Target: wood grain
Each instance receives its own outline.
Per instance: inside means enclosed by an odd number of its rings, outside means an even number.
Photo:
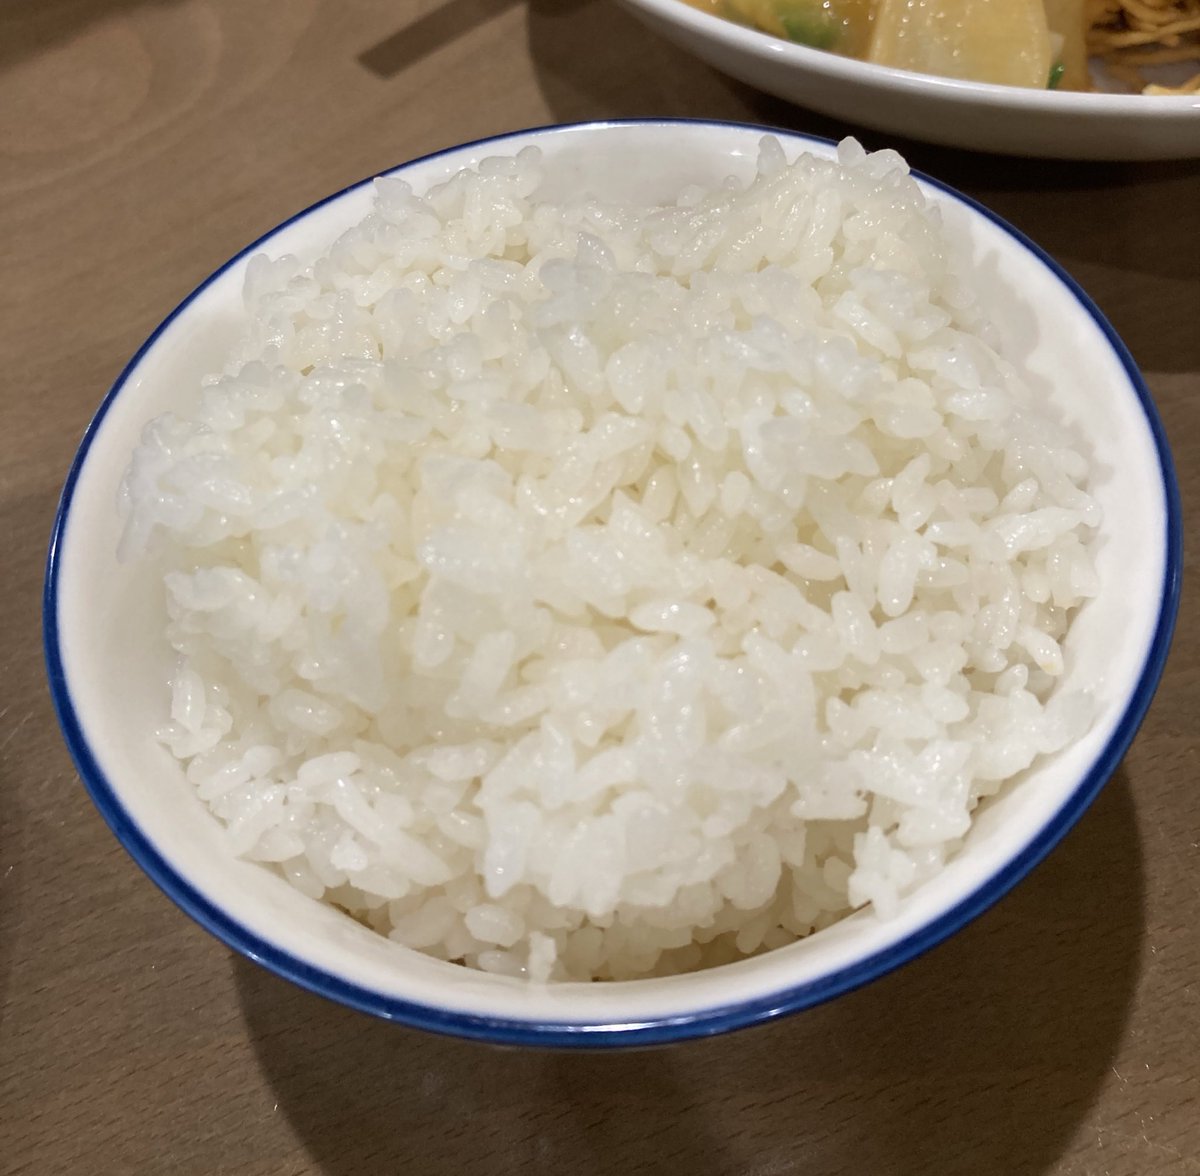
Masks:
[[[1200,801],[1196,725],[1200,707],[1200,619],[1195,564],[1188,563],[1177,642],[1156,704],[1123,767],[1071,836],[1012,896],[931,955],[843,1000],[764,1028],[667,1050],[592,1056],[493,1050],[388,1027],[306,995],[230,954],[174,908],[132,864],[90,806],[57,733],[40,658],[40,593],[45,548],[58,491],[81,433],[112,379],[159,319],[204,276],[254,236],[327,192],[417,154],[500,131],[553,121],[658,114],[746,119],[836,135],[848,129],[727,81],[646,33],[609,0],[0,0],[0,535],[0,1161],[0,1172],[138,1174],[588,1173],[1085,1176],[1192,1176],[1200,1171]],[[1133,348],[1160,406],[1179,466],[1186,517],[1200,510],[1200,240],[1200,164],[1080,165],[993,159],[901,142],[912,162],[980,198],[1038,240],[1082,282]]]

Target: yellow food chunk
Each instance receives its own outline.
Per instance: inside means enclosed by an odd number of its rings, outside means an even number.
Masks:
[[[876,6],[876,0],[830,0],[830,8],[841,25],[843,32],[837,48],[839,52],[849,56],[860,57],[864,56],[868,48]]]
[[[955,78],[1008,85],[1045,88],[1053,62],[1046,14],[1042,0],[878,0],[868,60],[897,68]]]
[[[1048,24],[1052,38],[1061,38],[1061,44],[1055,59],[1063,65],[1063,73],[1058,89],[1085,90],[1090,88],[1085,37],[1088,23],[1085,12],[1085,0],[1043,0]]]

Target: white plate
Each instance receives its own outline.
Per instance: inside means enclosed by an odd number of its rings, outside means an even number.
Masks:
[[[696,56],[741,81],[808,108],[883,131],[952,146],[1009,154],[1073,159],[1130,160],[1200,158],[1200,95],[1166,96],[1038,90],[960,81],[888,68],[797,45],[695,9],[679,0],[620,0],[645,23]]]

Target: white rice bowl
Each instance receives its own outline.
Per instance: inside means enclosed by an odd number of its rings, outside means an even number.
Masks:
[[[960,920],[1017,857],[1039,857],[1103,778],[1089,769],[1132,732],[1128,711],[1163,633],[1168,503],[1150,422],[1111,343],[1050,269],[965,205],[911,179],[896,155],[761,138],[749,128],[641,125],[534,132],[425,161],[396,178],[353,191],[278,232],[264,252],[222,271],[134,363],[78,478],[122,490],[122,519],[95,517],[87,549],[125,589],[106,631],[84,625],[62,577],[56,617],[69,691],[59,709],[102,811],[130,816],[138,857],[203,921],[296,979],[296,959],[330,974],[341,998],[389,1015],[450,1006],[468,1018],[610,1026],[729,1004],[724,975],[751,1001],[901,951],[930,922]],[[125,708],[97,696],[71,662],[113,655],[114,644],[142,651]],[[133,711],[142,743],[114,749],[97,732]],[[1053,332],[1029,323],[1025,298],[1044,293],[1058,316]],[[1122,636],[1103,658],[1086,642],[1121,617]],[[1157,483],[1121,473],[1117,450],[1158,471]],[[121,526],[122,564],[98,554]],[[1130,559],[1148,569],[1145,588],[1129,584]]]

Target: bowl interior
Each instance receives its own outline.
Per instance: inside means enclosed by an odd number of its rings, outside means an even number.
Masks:
[[[606,984],[538,987],[445,964],[395,945],[293,890],[265,868],[230,858],[223,833],[152,732],[167,719],[170,653],[161,637],[162,587],[144,568],[117,563],[117,486],[145,422],[168,409],[184,410],[201,375],[220,368],[237,331],[243,276],[251,252],[313,256],[368,210],[372,187],[367,181],[296,217],[232,260],[193,294],[154,334],[119,379],[88,433],[64,494],[48,582],[46,643],[57,704],[73,753],[101,811],[138,861],[178,904],[232,946],[308,987],[386,1017],[507,1040],[564,1040],[578,1033],[659,1039],[716,1029],[807,1004],[889,969],[950,932],[993,900],[1049,849],[1113,769],[1150,697],[1169,631],[1173,505],[1152,409],[1128,358],[1109,329],[1057,270],[1003,226],[933,182],[922,182],[951,231],[965,240],[1007,352],[1080,434],[1094,461],[1094,491],[1106,513],[1097,557],[1103,592],[1079,616],[1069,637],[1065,687],[1084,685],[1095,693],[1099,716],[1086,738],[1024,776],[981,812],[962,852],[942,874],[911,896],[891,921],[865,911],[802,942],[751,960],[685,977]],[[761,129],[730,125],[654,122],[551,128],[454,149],[397,169],[420,191],[486,156],[537,144],[544,153],[550,189],[640,201],[668,199],[684,185],[752,175]],[[786,152],[832,153],[830,144],[781,134]]]

